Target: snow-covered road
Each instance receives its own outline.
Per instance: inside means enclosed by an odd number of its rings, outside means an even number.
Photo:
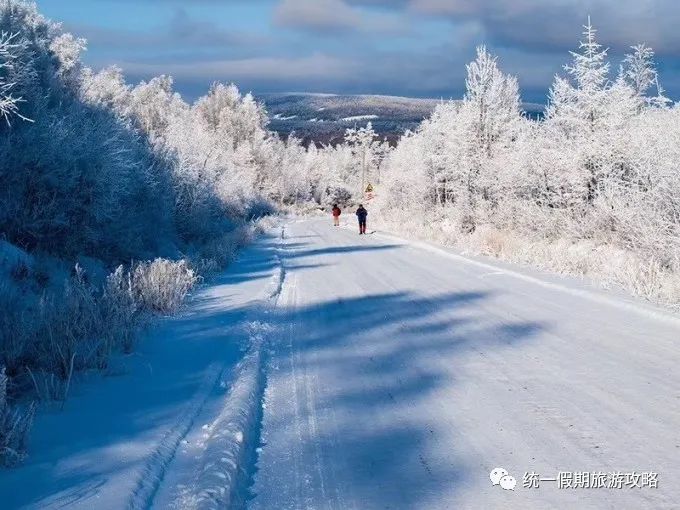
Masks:
[[[261,447],[249,509],[256,510],[313,509],[566,509],[667,509],[680,507],[680,321],[619,296],[586,288],[584,284],[472,259],[380,235],[358,236],[353,229],[334,229],[326,220],[310,220],[287,225],[283,255],[285,278],[277,307],[281,328],[272,344],[265,396]],[[558,488],[556,481],[541,481],[538,488],[523,488],[524,472],[535,472],[542,478],[557,478],[559,472],[606,473],[606,484],[623,482],[622,488]],[[514,492],[490,484],[489,471],[502,466],[519,481]],[[644,483],[653,486],[653,479],[610,473],[658,473],[658,488],[629,486]],[[583,485],[583,474],[575,474],[576,482]]]
[[[381,234],[359,236],[353,228],[333,228],[327,219],[295,220],[249,247],[223,276],[199,292],[182,316],[161,322],[133,355],[116,360],[105,378],[94,375],[77,385],[63,409],[41,410],[32,435],[30,457],[22,467],[0,472],[0,509],[187,509],[248,508],[252,510],[324,509],[349,510],[389,509],[668,509],[680,507],[680,325],[676,317],[626,297],[589,288],[583,283],[485,260],[465,258],[446,250]],[[583,485],[585,472],[599,473],[622,488],[557,488],[558,472]],[[519,481],[513,492],[491,484],[488,472],[500,466]],[[544,479],[538,488],[523,488],[522,477],[529,471]],[[629,486],[651,483],[642,473],[657,473],[658,488]]]

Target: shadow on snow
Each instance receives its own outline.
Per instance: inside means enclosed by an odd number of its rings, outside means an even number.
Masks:
[[[276,377],[288,377],[286,361],[296,360],[298,373],[321,372],[325,381],[338,382],[317,395],[319,409],[333,409],[338,429],[320,438],[329,447],[318,452],[321,457],[341,454],[343,479],[336,482],[350,486],[367,508],[424,508],[426,495],[449,490],[466,477],[467,465],[429,460],[428,453],[437,444],[441,430],[421,414],[433,393],[456,383],[444,364],[484,348],[506,348],[530,338],[545,326],[533,322],[498,325],[473,310],[491,295],[483,292],[459,292],[424,298],[404,291],[317,303],[308,307],[278,310],[271,318],[280,326],[273,348],[282,366]],[[260,304],[238,301],[236,284],[262,286],[261,279],[272,277],[278,264],[274,252],[285,258],[287,270],[305,271],[333,264],[323,256],[398,250],[400,245],[371,245],[307,248],[304,242],[286,246],[285,255],[274,236],[252,247],[227,271],[195,298],[191,311],[160,325],[142,346],[142,355],[129,361],[129,378],[106,378],[98,383],[98,394],[73,395],[66,408],[77,408],[83,419],[77,428],[61,434],[57,444],[49,432],[59,424],[59,414],[44,413],[39,417],[44,433],[33,438],[32,456],[26,466],[3,474],[0,491],[8,495],[9,508],[33,504],[66,507],[75,502],[95,501],[106,482],[147,459],[122,454],[131,445],[156,440],[158,430],[171,425],[183,403],[190,400],[207,368],[217,360],[229,366],[238,363],[245,335],[240,326]],[[30,470],[36,491],[6,491],[22,470]],[[274,428],[290,426],[295,409],[278,409],[271,424]],[[96,415],[102,409],[97,400],[113,401],[119,414],[105,421]],[[149,384],[158,385],[143,398],[129,398],[132,387]],[[58,469],[47,461],[56,452],[63,461]],[[301,449],[315,448],[311,441],[302,443]],[[311,264],[302,263],[305,257],[316,257]],[[143,370],[149,359],[155,364]],[[38,489],[50,487],[51,494]]]

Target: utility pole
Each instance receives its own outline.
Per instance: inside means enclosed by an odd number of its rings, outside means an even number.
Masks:
[[[359,128],[347,129],[345,136],[345,140],[353,149],[353,156],[356,156],[359,150],[361,153],[361,189],[359,195],[363,203],[366,198],[367,178],[368,170],[367,166],[374,158],[369,159],[369,151],[373,151],[373,143],[376,136],[370,121],[365,128]]]
[[[362,153],[362,180],[361,189],[362,203],[365,199],[366,181],[366,147],[364,147]]]

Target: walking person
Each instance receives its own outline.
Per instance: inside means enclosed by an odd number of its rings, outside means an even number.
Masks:
[[[363,204],[360,204],[356,212],[359,224],[360,234],[366,234],[366,230],[368,211],[364,208]]]
[[[334,204],[332,211],[333,218],[334,222],[334,226],[339,227],[340,225],[340,216],[342,212],[340,208],[339,208],[337,204]]]

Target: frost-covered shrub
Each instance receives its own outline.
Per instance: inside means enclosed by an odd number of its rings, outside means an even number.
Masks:
[[[144,320],[144,316],[142,308],[136,297],[136,293],[131,273],[125,270],[123,266],[119,266],[107,278],[103,295],[104,323],[108,326],[104,336],[106,340],[105,350],[112,353],[118,347],[122,347],[123,352],[128,353],[132,350],[137,331]]]
[[[198,247],[198,251],[192,259],[192,266],[199,275],[210,276],[222,270],[235,260],[239,249],[249,244],[255,235],[264,233],[262,225],[266,224],[266,219],[261,219],[256,221],[254,225],[250,223],[239,226],[218,238],[212,239]]]
[[[104,310],[98,289],[87,282],[81,269],[76,265],[73,276],[64,282],[61,289],[44,293],[40,300],[37,319],[39,325],[30,353],[31,366],[57,376],[63,381],[70,382],[75,371],[92,368],[103,368],[110,353],[105,341],[108,326],[105,322]]]
[[[341,207],[345,207],[352,202],[352,194],[350,190],[343,186],[339,185],[334,186],[329,186],[326,191],[323,203],[325,205],[330,205],[337,204]]]
[[[250,204],[246,214],[247,219],[256,221],[262,218],[275,215],[277,211],[272,202],[261,197],[253,200]]]
[[[269,230],[275,227],[278,223],[278,218],[274,216],[265,216],[255,221],[251,234],[243,240],[248,243],[254,239],[252,238],[265,234]]]
[[[32,426],[35,412],[35,405],[31,404],[24,409],[19,408],[10,404],[8,396],[8,379],[4,367],[0,367],[0,465],[11,466],[20,462],[25,458],[26,454],[28,435]]]
[[[6,283],[0,283],[0,364],[8,370],[10,375],[18,373],[27,360],[29,348],[32,344],[37,324],[33,321],[28,307],[27,298],[16,287]]]
[[[159,313],[171,313],[178,310],[191,290],[200,279],[189,266],[187,261],[173,261],[159,258],[149,262],[136,263],[131,272],[131,283],[135,299],[143,309]]]
[[[175,262],[163,259],[157,259],[151,262],[139,263],[127,270],[121,266],[108,276],[103,288],[90,282],[81,268],[77,265],[72,275],[60,284],[48,288],[37,294],[8,285],[0,286],[0,362],[16,383],[19,391],[34,390],[41,400],[65,400],[74,374],[81,370],[105,368],[112,354],[118,352],[130,352],[139,329],[153,313],[169,313],[177,310],[198,280],[186,261]]]

